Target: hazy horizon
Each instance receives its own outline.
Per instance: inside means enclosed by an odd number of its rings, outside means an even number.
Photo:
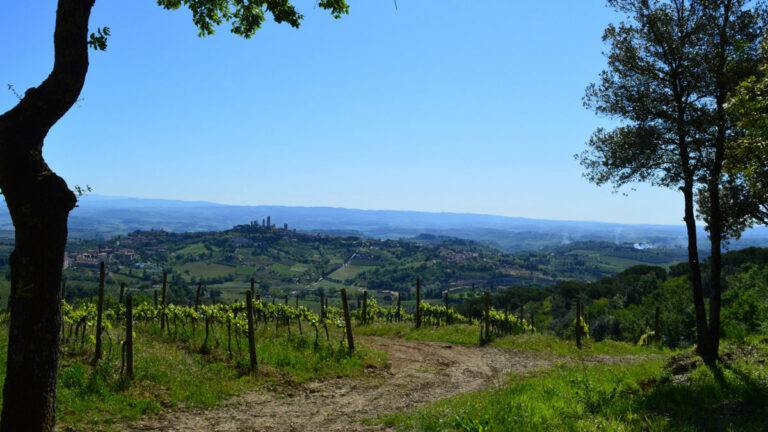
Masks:
[[[641,225],[671,227],[684,227],[682,219],[679,224],[628,223],[615,222],[600,220],[561,219],[553,218],[536,218],[520,216],[472,212],[435,211],[408,209],[378,208],[362,208],[326,205],[290,205],[266,203],[253,203],[237,204],[207,200],[193,200],[155,197],[146,197],[111,195],[107,195],[91,193],[80,197],[78,203],[96,198],[96,201],[102,200],[105,201],[125,199],[132,200],[162,201],[172,203],[199,204],[209,204],[221,206],[252,207],[273,207],[296,208],[321,208],[345,210],[379,212],[394,212],[435,214],[484,216],[535,221],[570,222],[577,222],[605,224],[628,225]]]

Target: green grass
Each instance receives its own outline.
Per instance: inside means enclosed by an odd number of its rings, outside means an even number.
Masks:
[[[279,274],[289,276],[295,276],[296,272],[292,271],[290,266],[280,263],[273,263],[270,267],[272,270]]]
[[[197,256],[208,253],[208,251],[205,247],[203,243],[200,242],[187,246],[175,252],[178,255],[190,255]],[[214,246],[214,250],[217,251],[220,249]]]
[[[326,289],[337,290],[344,288],[346,288],[348,292],[351,288],[340,283],[332,282],[326,279],[324,279],[316,284],[312,284],[311,286],[313,289],[318,288],[322,288]]]
[[[620,403],[621,395],[639,391],[636,381],[660,371],[661,361],[639,363],[628,367],[597,366],[591,367],[569,363],[560,365],[546,372],[520,379],[513,377],[505,388],[467,394],[434,403],[410,413],[402,413],[383,417],[379,420],[388,426],[403,430],[442,431],[450,430],[465,431],[555,431],[621,430],[621,422],[613,416],[627,409]]]
[[[306,271],[310,268],[309,266],[305,264],[300,264],[298,263],[291,266],[290,269],[291,272],[300,273],[302,273]]]
[[[493,340],[492,345],[506,348],[539,351],[547,351],[562,356],[588,357],[598,355],[640,355],[669,353],[669,350],[652,347],[639,346],[635,344],[610,340],[605,340],[598,342],[586,341],[582,349],[577,348],[574,342],[561,339],[555,336],[537,333],[501,337]]]
[[[477,345],[479,340],[479,328],[467,325],[456,325],[444,327],[424,327],[420,329],[416,329],[412,323],[378,323],[370,325],[362,326],[354,328],[354,335],[360,335],[394,337],[415,341],[428,341],[443,342],[457,344]]]
[[[182,273],[189,271],[191,279],[196,279],[199,277],[211,278],[212,277],[220,277],[228,275],[235,271],[235,267],[220,264],[200,261],[194,261],[196,262],[187,263],[177,268],[177,270]]]
[[[669,353],[663,349],[644,347],[629,343],[606,340],[595,343],[588,341],[582,349],[578,349],[573,341],[566,341],[550,335],[535,333],[531,334],[513,335],[493,338],[491,345],[505,348],[514,349],[551,352],[560,356],[588,357],[598,355],[640,355]],[[417,330],[412,323],[378,323],[355,328],[355,334],[377,336],[398,337],[406,340],[443,342],[456,344],[479,345],[480,327],[467,325],[457,325],[438,327],[423,327]]]
[[[217,289],[221,290],[221,296],[220,301],[226,303],[246,301],[243,293],[250,290],[249,284],[242,282],[231,282],[231,283],[208,286],[211,289]]]
[[[331,329],[329,343],[321,331],[318,346],[314,342],[314,331],[305,322],[303,337],[293,322],[291,336],[285,327],[275,332],[274,325],[260,325],[256,334],[256,350],[260,369],[254,377],[248,373],[247,345],[243,336],[232,338],[232,359],[228,354],[226,326],[215,326],[204,349],[204,328],[199,324],[194,334],[190,327],[171,330],[169,334],[161,332],[156,324],[136,324],[135,381],[129,382],[120,375],[119,346],[115,340],[123,330],[119,328],[110,329],[111,339],[105,336],[104,359],[95,369],[89,364],[94,349],[90,340],[81,346],[78,341],[63,345],[57,396],[58,430],[120,430],[119,425],[144,416],[156,414],[169,407],[180,405],[196,407],[212,407],[234,395],[266,386],[277,387],[302,383],[310,380],[344,376],[362,376],[365,366],[382,366],[386,360],[385,354],[359,344],[354,355],[350,356],[345,346],[340,345],[342,331]],[[0,387],[4,382],[7,342],[7,326],[3,324],[0,328]]]
[[[182,403],[193,406],[212,406],[226,398],[257,386],[257,381],[220,361],[207,361],[202,355],[190,353],[182,348],[151,338],[143,340],[136,348],[135,365],[136,377],[132,384],[119,375],[119,363],[117,359],[107,359],[94,369],[86,364],[87,356],[65,360],[60,368],[57,406],[59,429],[69,427],[102,428],[160,412],[165,407]]]
[[[768,405],[768,372],[765,367],[768,349],[763,343],[726,348],[723,352],[736,351],[736,359],[713,370],[701,366],[686,375],[672,376],[670,370],[663,367],[666,360],[658,356],[631,364],[591,365],[570,359],[549,370],[525,377],[512,376],[502,388],[461,395],[427,405],[414,411],[383,416],[368,423],[380,423],[401,430],[436,431],[506,431],[510,430],[541,431],[559,430],[568,431],[764,431]]]
[[[375,266],[368,266],[348,265],[338,269],[328,276],[336,280],[343,281],[350,279],[354,277],[358,274],[365,271],[375,268]]]

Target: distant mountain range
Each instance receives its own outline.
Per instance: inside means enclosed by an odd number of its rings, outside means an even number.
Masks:
[[[576,241],[610,241],[618,243],[636,243],[638,248],[685,246],[686,239],[683,225],[636,225],[596,222],[544,220],[464,213],[436,213],[411,211],[365,210],[325,207],[241,206],[201,202],[88,195],[82,198],[70,217],[70,236],[74,238],[106,237],[138,230],[160,229],[177,232],[192,231],[217,231],[256,221],[260,223],[269,216],[272,223],[281,228],[285,224],[300,231],[334,234],[343,234],[383,238],[397,238],[412,237],[423,233],[474,240],[508,250],[540,249]],[[745,233],[742,239],[732,245],[736,248],[751,246],[768,246],[768,227],[758,227]],[[6,207],[0,208],[0,229],[8,233],[13,229]],[[706,233],[701,229],[702,247],[706,242]]]

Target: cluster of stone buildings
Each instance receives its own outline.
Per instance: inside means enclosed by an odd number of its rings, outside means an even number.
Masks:
[[[459,251],[455,251],[450,249],[444,248],[440,248],[439,253],[441,260],[450,262],[459,263],[467,263],[474,262],[478,261],[479,255],[477,252]]]
[[[64,268],[81,267],[98,267],[102,262],[107,263],[129,264],[137,260],[138,256],[134,250],[125,248],[120,248],[117,246],[113,248],[106,248],[90,249],[84,252],[70,253],[65,252],[64,261]]]

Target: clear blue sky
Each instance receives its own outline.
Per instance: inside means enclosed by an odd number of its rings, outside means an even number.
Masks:
[[[301,30],[269,23],[251,40],[238,39],[222,26],[214,37],[198,38],[188,11],[164,11],[151,0],[96,0],[90,27],[109,26],[112,31],[107,52],[91,52],[91,64],[81,101],[50,131],[45,148],[46,160],[71,185],[91,185],[97,194],[209,201],[248,205],[267,204],[484,213],[535,218],[678,224],[682,214],[682,198],[675,192],[641,186],[627,197],[587,183],[573,154],[581,151],[595,126],[610,124],[582,107],[583,90],[605,66],[601,36],[606,24],[619,18],[601,0],[511,1],[398,0],[398,11],[391,0],[351,0],[351,14],[337,21],[313,6],[314,1],[294,1],[306,17]],[[17,102],[4,86],[11,83],[20,91],[40,83],[51,70],[55,0],[9,1],[0,17],[0,112]]]

